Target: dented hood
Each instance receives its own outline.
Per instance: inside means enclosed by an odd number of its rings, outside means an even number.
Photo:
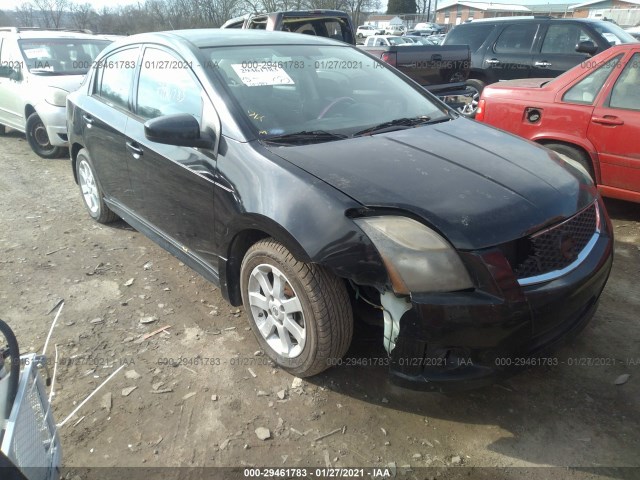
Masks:
[[[522,237],[552,223],[568,217],[594,200],[596,191],[590,181],[580,172],[562,161],[550,151],[504,132],[463,118],[384,134],[303,146],[268,147],[271,151],[326,182],[367,207],[385,207],[408,211],[419,216],[446,237],[459,249],[468,250],[489,247]]]

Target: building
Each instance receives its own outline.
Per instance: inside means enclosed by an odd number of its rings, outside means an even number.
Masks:
[[[482,2],[459,0],[440,4],[437,10],[436,17],[436,22],[440,24],[449,24],[456,25],[469,20],[499,17],[540,15],[556,17],[569,17],[573,16],[570,3],[559,3],[553,2],[527,5],[486,2]]]
[[[523,5],[485,2],[480,2],[459,0],[455,0],[446,4],[440,4],[436,12],[436,23],[448,25],[449,24],[457,25],[466,21],[486,18],[510,16],[514,16],[531,15],[531,10]]]
[[[622,26],[627,27],[638,25],[640,22],[640,0],[593,0],[582,3],[573,5],[569,8],[573,11],[573,16],[579,18],[595,18],[612,20]]]
[[[364,25],[371,25],[375,27],[384,29],[388,28],[393,25],[404,25],[403,20],[399,16],[395,15],[370,15]]]

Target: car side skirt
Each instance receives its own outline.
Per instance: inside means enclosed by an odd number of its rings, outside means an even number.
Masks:
[[[191,250],[183,246],[167,235],[153,226],[124,206],[118,202],[105,198],[104,200],[110,209],[131,226],[177,258],[217,287],[221,288],[220,276],[218,272],[213,266],[206,262]],[[227,299],[226,292],[222,292],[223,296]]]
[[[604,197],[613,198],[621,200],[633,202],[640,203],[640,192],[637,192],[604,185],[598,185],[599,190]]]

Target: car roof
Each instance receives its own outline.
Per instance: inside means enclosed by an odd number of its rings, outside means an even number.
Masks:
[[[114,47],[130,44],[147,43],[162,43],[170,46],[178,40],[183,40],[190,43],[198,48],[232,46],[277,45],[330,45],[345,46],[349,44],[323,37],[285,32],[281,32],[247,29],[223,29],[211,28],[209,29],[195,29],[145,33],[130,36],[117,42]]]
[[[85,33],[69,31],[47,30],[35,29],[37,30],[26,30],[14,31],[8,30],[0,31],[0,35],[4,37],[9,35],[13,35],[20,39],[63,39],[67,38],[72,39],[106,39],[98,34]]]
[[[455,27],[490,23],[529,22],[549,21],[560,22],[569,22],[592,23],[602,23],[604,20],[592,18],[558,18],[543,16],[516,16],[512,17],[502,17],[484,18],[462,23]]]

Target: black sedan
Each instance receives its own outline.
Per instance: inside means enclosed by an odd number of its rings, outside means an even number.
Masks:
[[[81,89],[68,97],[68,123],[73,171],[90,215],[102,224],[120,217],[218,286],[231,305],[243,304],[259,345],[279,366],[298,376],[312,376],[339,362],[352,342],[354,306],[363,302],[375,306],[392,376],[401,383],[439,389],[448,384],[475,386],[495,379],[579,331],[592,318],[612,264],[612,228],[598,192],[583,170],[543,148],[460,116],[399,72],[353,46],[327,39],[287,33],[210,29],[134,35],[113,44],[99,56]]]

